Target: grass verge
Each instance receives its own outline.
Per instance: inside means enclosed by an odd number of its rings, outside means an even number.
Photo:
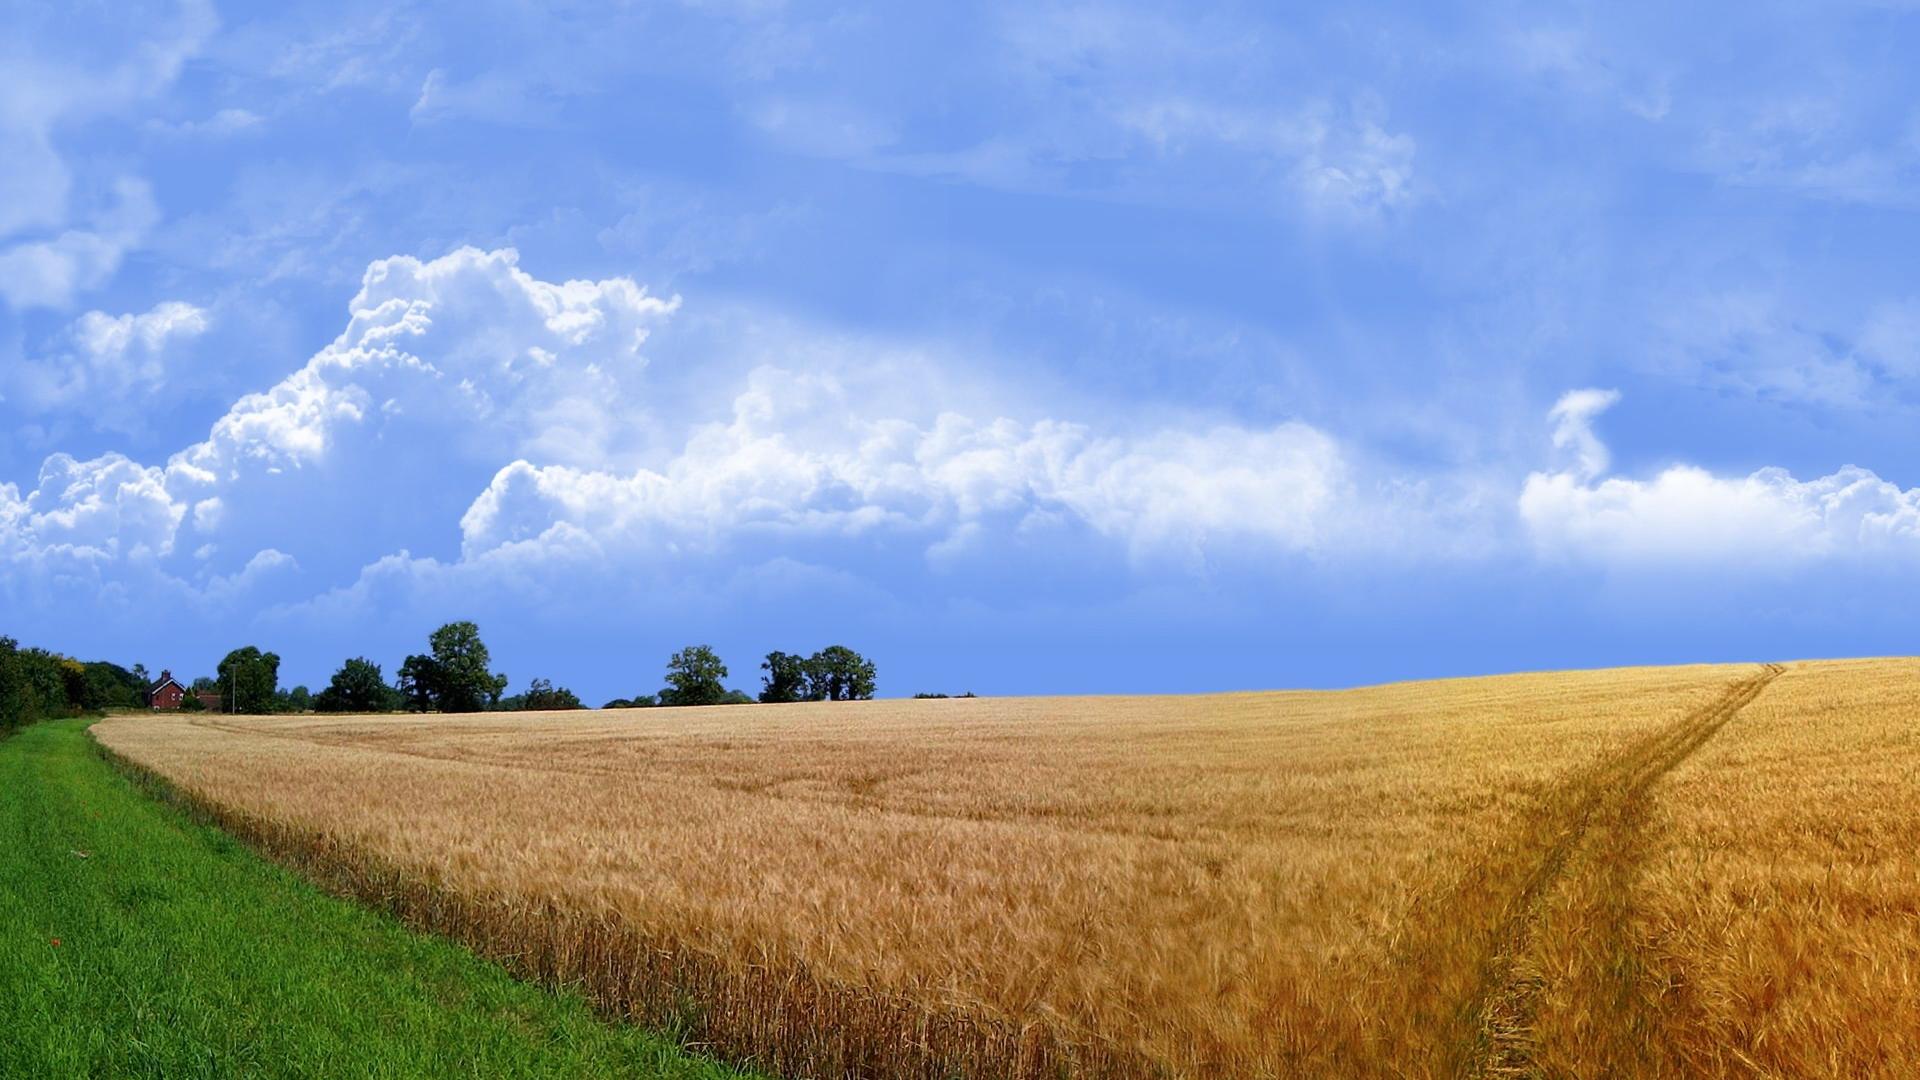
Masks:
[[[40,723],[0,742],[0,1076],[401,1076],[722,1078],[741,1075],[685,1052],[660,1034],[600,1021],[577,995],[555,995],[522,983],[464,950],[327,895],[258,857],[234,840],[144,796],[94,751],[81,719]]]

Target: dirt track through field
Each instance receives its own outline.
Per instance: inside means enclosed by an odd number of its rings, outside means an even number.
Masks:
[[[1499,914],[1481,981],[1457,1015],[1478,1021],[1475,1056],[1462,1071],[1473,1076],[1542,1076],[1535,1022],[1549,984],[1542,972],[1527,963],[1549,896],[1557,891],[1574,894],[1573,905],[1585,904],[1593,939],[1583,952],[1602,961],[1574,974],[1574,991],[1603,999],[1583,1003],[1593,1014],[1613,1017],[1604,1028],[1615,1044],[1609,1065],[1626,1066],[1622,1055],[1644,1059],[1650,1048],[1633,1044],[1647,1026],[1632,1015],[1648,1003],[1638,999],[1637,964],[1625,933],[1630,912],[1629,896],[1646,816],[1645,795],[1654,783],[1689,756],[1758,697],[1785,668],[1771,663],[1752,676],[1735,682],[1715,700],[1555,790],[1528,833],[1526,847],[1541,853],[1533,868],[1521,878]],[[1598,880],[1572,881],[1572,874]]]

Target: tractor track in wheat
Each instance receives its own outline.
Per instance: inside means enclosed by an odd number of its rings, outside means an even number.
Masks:
[[[1528,836],[1542,853],[1509,897],[1498,919],[1478,986],[1457,1014],[1477,1024],[1470,1059],[1462,1071],[1475,1077],[1540,1076],[1534,1023],[1547,981],[1523,964],[1540,926],[1542,908],[1552,890],[1563,885],[1576,858],[1607,873],[1609,889],[1618,892],[1631,871],[1626,862],[1636,857],[1646,792],[1755,700],[1785,667],[1767,663],[1754,675],[1734,682],[1711,702],[1627,749],[1558,790]],[[1622,919],[1602,928],[1612,936],[1622,932]],[[1614,940],[1605,946],[1616,951],[1627,946]]]

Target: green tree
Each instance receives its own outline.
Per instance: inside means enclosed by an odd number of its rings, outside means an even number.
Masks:
[[[761,666],[765,674],[759,700],[764,703],[782,703],[809,700],[808,659],[798,655],[775,651],[767,655]]]
[[[80,701],[83,708],[89,710],[99,710],[124,704],[125,691],[119,676],[124,675],[130,678],[130,674],[114,665],[99,662],[75,663],[79,676]]]
[[[578,696],[568,689],[554,686],[548,679],[536,678],[530,684],[522,699],[521,708],[530,711],[551,711],[580,709],[584,707]]]
[[[809,700],[863,700],[873,698],[876,688],[876,669],[873,663],[846,646],[834,645],[816,653],[806,661]]]
[[[275,653],[263,652],[252,645],[231,651],[217,667],[219,686],[225,710],[236,713],[255,714],[271,711],[277,689],[277,676],[280,659]]]
[[[728,669],[712,649],[704,644],[683,648],[670,657],[666,678],[668,685],[658,696],[660,705],[681,706],[702,706],[722,703],[727,693],[722,681],[727,677]]]
[[[68,661],[65,657],[41,648],[18,649],[17,660],[21,679],[34,704],[31,720],[70,715],[78,705],[68,697],[69,673],[65,666]]]
[[[507,675],[489,672],[490,654],[480,637],[477,625],[468,620],[444,625],[429,636],[433,663],[434,705],[441,712],[476,712],[498,702],[508,682]]]
[[[41,703],[27,676],[26,663],[15,639],[0,636],[0,736],[41,718]]]
[[[313,709],[313,695],[309,688],[303,685],[298,685],[287,693],[287,703],[291,711],[304,713]]]
[[[604,710],[655,707],[658,703],[654,694],[643,694],[630,698],[622,698],[612,699],[599,707]]]
[[[414,712],[428,712],[434,709],[438,691],[438,668],[431,656],[415,654],[407,657],[397,671],[397,687],[402,709]]]
[[[69,712],[89,710],[99,707],[90,694],[85,665],[70,658],[61,657],[58,666],[63,695]]]
[[[85,707],[89,709],[122,708],[136,708],[145,705],[144,696],[148,684],[143,675],[108,662],[95,661],[83,664],[85,676]]]
[[[332,677],[330,684],[313,699],[313,708],[318,712],[341,713],[362,713],[383,712],[393,707],[394,692],[384,680],[380,666],[362,656],[346,660]]]

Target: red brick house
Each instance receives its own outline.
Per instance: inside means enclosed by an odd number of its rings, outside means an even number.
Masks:
[[[151,708],[157,710],[176,710],[180,708],[187,690],[171,676],[170,670],[163,670],[160,680],[148,690],[148,700]]]
[[[194,693],[201,703],[204,709],[211,711],[221,711],[224,705],[221,695],[218,691],[196,691]]]

